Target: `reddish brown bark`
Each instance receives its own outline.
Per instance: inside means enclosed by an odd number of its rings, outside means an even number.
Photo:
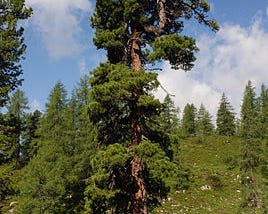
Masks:
[[[141,53],[140,38],[141,27],[138,23],[134,23],[132,27],[132,43],[131,52],[132,68],[134,72],[139,70],[142,69]],[[132,113],[131,124],[133,133],[132,142],[132,147],[137,145],[140,143],[141,139],[141,129],[140,118],[140,114],[136,106],[136,103],[138,99],[139,95],[138,93],[134,91],[132,95],[134,100],[132,108]]]
[[[142,27],[138,24],[134,24],[132,28],[132,44],[131,53],[132,67],[134,71],[138,71],[138,70],[142,69],[141,55],[140,36]]]
[[[131,163],[131,174],[134,188],[132,194],[131,213],[136,214],[148,214],[147,203],[147,193],[144,178],[144,166],[139,156],[136,153]],[[137,23],[132,26],[132,43],[131,52],[132,68],[134,72],[142,69],[141,53],[140,38],[141,26]],[[132,108],[132,113],[131,124],[133,135],[132,140],[131,147],[134,147],[140,144],[142,134],[141,134],[140,113],[137,107],[137,101],[140,95],[134,91],[132,93],[134,100]]]
[[[147,204],[147,194],[146,187],[144,181],[144,166],[141,160],[138,155],[135,155],[131,163],[132,165],[132,176],[134,184],[135,189],[132,200],[131,208],[132,208],[131,212],[134,214],[146,214],[148,213]]]

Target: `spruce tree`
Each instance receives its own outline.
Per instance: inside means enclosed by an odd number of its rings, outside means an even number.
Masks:
[[[224,93],[223,93],[217,113],[216,126],[217,124],[217,133],[220,135],[231,136],[235,134],[236,127],[235,122],[235,115],[233,111],[233,108]]]
[[[131,0],[121,1],[97,0],[95,11],[91,19],[91,24],[96,30],[94,42],[97,47],[107,50],[108,63],[101,64],[99,68],[93,71],[93,77],[91,81],[91,103],[89,103],[89,114],[91,119],[98,127],[98,147],[107,146],[103,155],[109,159],[116,151],[126,158],[112,160],[110,167],[100,164],[96,170],[104,172],[103,180],[97,180],[102,177],[97,175],[95,186],[89,185],[87,192],[89,196],[88,201],[88,208],[94,209],[96,213],[101,212],[110,207],[112,201],[117,201],[114,206],[117,212],[123,212],[127,210],[131,213],[148,213],[149,199],[156,193],[150,192],[148,170],[157,172],[161,167],[151,168],[147,156],[151,157],[162,149],[157,146],[157,142],[153,141],[146,136],[146,122],[153,114],[157,114],[161,108],[160,102],[153,97],[151,93],[158,86],[157,75],[152,73],[147,73],[143,70],[144,64],[160,60],[168,60],[175,69],[191,70],[195,58],[194,54],[198,49],[193,38],[178,34],[183,30],[184,20],[195,18],[200,23],[207,25],[213,30],[218,30],[217,22],[208,18],[207,14],[210,9],[209,4],[205,1],[177,1],[167,2],[163,0],[155,1],[135,1]],[[118,208],[118,196],[125,199],[125,206]],[[125,185],[118,186],[116,181],[112,179],[116,177],[125,181]],[[159,161],[168,167],[165,157],[162,155]],[[142,156],[145,148],[153,154]],[[111,191],[111,194],[103,194],[104,187]],[[88,191],[97,185],[100,190]],[[100,193],[98,197],[91,195],[94,191]],[[104,201],[96,205],[101,197]],[[159,182],[165,182],[161,178]]]
[[[256,209],[261,209],[263,205],[259,188],[258,179],[256,172],[258,165],[259,167],[260,162],[261,146],[260,139],[259,124],[258,115],[257,100],[254,88],[252,85],[251,81],[248,81],[244,93],[243,100],[241,108],[241,131],[242,155],[241,170],[243,170],[243,183],[244,187],[243,192],[243,198],[241,206],[242,213],[254,213]]]
[[[19,22],[30,17],[32,10],[25,7],[25,0],[1,0],[0,3],[0,66],[0,80],[1,78],[0,87],[0,108],[8,100],[8,96],[9,92],[13,91],[17,86],[21,84],[21,80],[19,77],[22,73],[21,65],[20,62],[23,58],[26,49],[26,45],[24,43],[24,39],[23,35],[24,29],[19,26]]]
[[[201,104],[199,109],[197,113],[196,126],[196,131],[198,136],[207,136],[212,135],[214,131],[214,127],[212,121],[212,117],[209,113],[205,108],[203,104]]]
[[[195,136],[196,134],[196,112],[197,110],[194,104],[189,104],[187,103],[185,107],[184,107],[182,119],[181,126],[181,132],[182,136],[187,137],[191,136]]]

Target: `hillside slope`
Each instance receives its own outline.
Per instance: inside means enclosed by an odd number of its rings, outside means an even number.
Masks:
[[[181,159],[183,167],[189,170],[190,174],[189,179],[189,189],[177,191],[169,196],[169,198],[162,202],[162,206],[157,208],[153,213],[167,213],[171,214],[180,213],[224,213],[228,214],[237,212],[242,196],[241,173],[239,169],[240,149],[240,144],[239,139],[235,138],[230,139],[228,143],[225,137],[214,137],[198,138],[192,138],[181,140]]]

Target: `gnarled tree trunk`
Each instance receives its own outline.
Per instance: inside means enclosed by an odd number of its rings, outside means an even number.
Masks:
[[[144,175],[145,168],[139,156],[136,153],[131,163],[131,173],[133,184],[132,200],[131,203],[130,212],[134,214],[148,214],[147,203],[147,193],[145,184]],[[141,53],[140,38],[141,27],[138,23],[134,23],[132,27],[132,43],[131,52],[132,68],[134,72],[142,69]],[[137,107],[137,101],[140,95],[134,91],[132,92],[133,100],[131,124],[133,134],[132,139],[131,147],[134,147],[140,144],[141,140],[142,133],[140,119],[140,113]]]

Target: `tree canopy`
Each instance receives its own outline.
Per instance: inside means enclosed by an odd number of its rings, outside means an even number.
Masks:
[[[29,18],[32,12],[31,8],[25,8],[25,0],[1,0],[0,3],[0,80],[1,78],[0,87],[0,108],[7,101],[9,92],[15,89],[19,85],[20,85],[22,80],[18,77],[22,74],[22,70],[20,62],[24,57],[24,55],[26,48],[24,41],[23,33],[24,31],[23,27],[19,27],[19,21]]]

